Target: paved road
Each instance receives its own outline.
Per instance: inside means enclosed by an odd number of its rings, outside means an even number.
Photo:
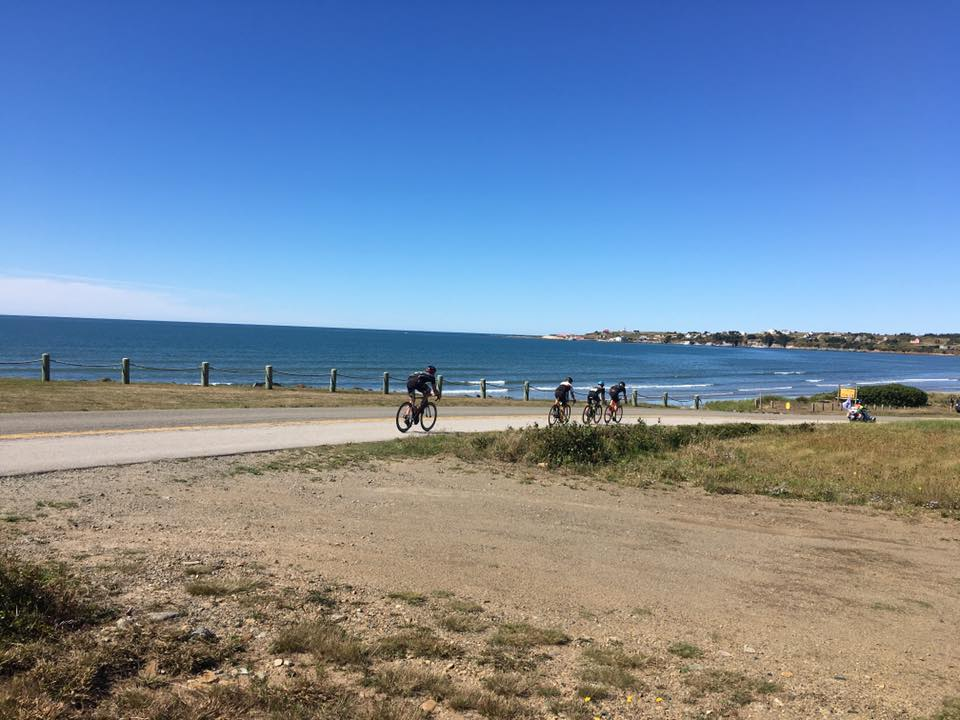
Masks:
[[[423,434],[417,427],[406,435],[398,434],[393,421],[394,407],[358,407],[350,408],[268,408],[0,414],[0,476],[181,458],[223,455],[328,444],[377,441]],[[468,432],[498,430],[544,422],[546,410],[540,405],[532,407],[442,407],[435,432]],[[749,415],[664,408],[628,410],[623,421],[634,422],[641,416],[649,423],[676,424],[738,422],[792,423],[844,421],[839,415]]]

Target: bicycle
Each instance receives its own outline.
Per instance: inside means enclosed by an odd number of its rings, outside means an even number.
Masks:
[[[428,432],[434,427],[437,417],[437,408],[435,403],[428,400],[420,404],[413,403],[408,400],[399,406],[396,416],[396,426],[401,433],[405,433],[415,424],[419,424],[423,432]]]
[[[603,407],[600,402],[596,402],[588,401],[583,410],[582,417],[584,425],[589,425],[590,423],[599,424],[604,414]]]
[[[609,424],[611,421],[617,424],[621,422],[623,414],[623,407],[622,403],[617,403],[615,411],[610,403],[606,408],[603,414],[604,423]]]
[[[565,424],[569,420],[571,412],[570,406],[567,404],[554,404],[551,408],[548,414],[548,426],[552,426],[556,424]]]

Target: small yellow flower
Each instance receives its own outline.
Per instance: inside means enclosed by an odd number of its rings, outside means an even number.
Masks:
[[[634,695],[628,695],[626,700],[628,704],[633,702]]]
[[[583,698],[583,702],[587,703],[591,702],[591,698],[590,696],[586,696],[584,697]]]
[[[658,703],[659,703],[663,702],[663,698],[658,696],[658,697],[655,698],[655,702]]]

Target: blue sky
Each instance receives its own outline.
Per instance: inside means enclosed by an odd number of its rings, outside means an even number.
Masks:
[[[922,331],[957,330],[956,277],[960,268],[960,56],[956,44],[960,4],[951,1],[905,2],[383,2],[0,2],[0,312],[340,326],[536,333],[610,327],[700,329],[775,327]]]

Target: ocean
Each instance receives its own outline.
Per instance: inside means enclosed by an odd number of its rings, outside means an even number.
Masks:
[[[263,380],[265,364],[273,365],[276,384],[326,387],[331,368],[338,368],[340,388],[379,389],[384,371],[391,373],[393,390],[403,390],[407,374],[432,363],[445,378],[445,395],[478,394],[480,378],[486,378],[488,394],[501,397],[522,397],[522,381],[530,381],[533,397],[549,397],[563,376],[570,375],[581,390],[601,380],[608,384],[623,380],[643,398],[659,400],[665,391],[676,404],[689,404],[697,394],[705,401],[774,394],[793,397],[834,390],[838,384],[876,384],[896,381],[932,391],[960,392],[960,357],[856,352],[561,341],[502,335],[432,332],[7,316],[0,316],[0,377],[39,377],[39,355],[50,353],[53,380],[118,380],[121,357],[131,359],[131,382],[198,383],[200,361],[209,361],[212,384],[252,384]]]

